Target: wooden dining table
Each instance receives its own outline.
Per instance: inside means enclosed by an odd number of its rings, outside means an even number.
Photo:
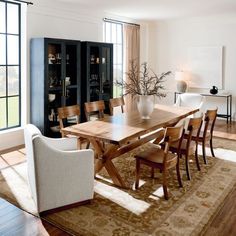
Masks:
[[[113,116],[108,116],[102,119],[82,123],[67,127],[62,129],[63,133],[77,136],[87,138],[94,147],[96,160],[95,169],[95,175],[100,172],[102,168],[106,169],[114,184],[120,187],[126,188],[127,187],[125,182],[120,175],[118,170],[111,160],[135,148],[156,138],[158,134],[158,129],[165,127],[174,125],[184,118],[198,111],[200,109],[161,105],[155,105],[155,108],[149,119],[142,119],[137,111],[128,112]]]

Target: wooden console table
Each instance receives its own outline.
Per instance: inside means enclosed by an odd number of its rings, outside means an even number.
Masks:
[[[232,116],[232,94],[217,94],[213,95],[208,93],[199,93],[200,95],[210,97],[219,98],[221,97],[226,99],[226,106],[227,104],[226,110],[226,114],[217,114],[218,117],[226,118],[227,120],[227,124],[229,120],[231,124]],[[175,92],[174,95],[174,103],[176,103],[177,97],[177,96],[182,93],[178,92]]]

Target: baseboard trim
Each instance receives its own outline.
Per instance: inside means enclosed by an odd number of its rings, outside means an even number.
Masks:
[[[25,145],[23,144],[21,145],[20,145],[6,149],[2,150],[0,150],[0,155],[15,151],[19,149],[21,149],[25,147]]]

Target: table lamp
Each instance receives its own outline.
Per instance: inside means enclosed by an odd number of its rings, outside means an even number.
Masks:
[[[175,80],[177,80],[177,91],[181,93],[187,92],[186,91],[187,87],[187,83],[185,81],[185,72],[181,71],[177,71],[176,73],[175,71]]]

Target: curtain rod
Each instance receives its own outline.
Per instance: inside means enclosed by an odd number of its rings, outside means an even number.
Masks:
[[[141,26],[139,24],[131,23],[123,21],[116,20],[107,18],[105,18],[102,20],[109,22],[120,23],[124,24],[128,24],[136,26]]]
[[[28,5],[33,5],[33,3],[28,1],[18,0],[10,0],[14,2],[24,3]]]

